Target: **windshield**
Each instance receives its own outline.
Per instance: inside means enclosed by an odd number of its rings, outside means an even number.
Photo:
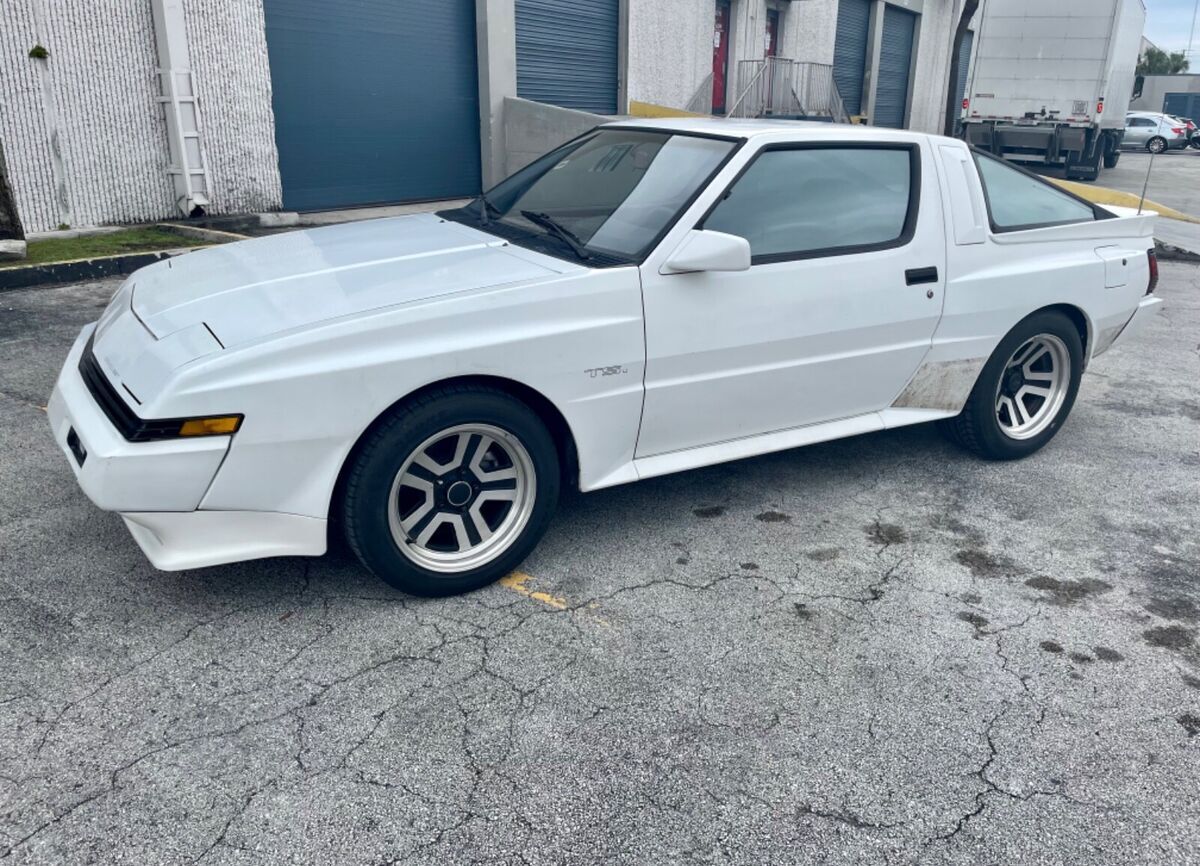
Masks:
[[[549,153],[493,188],[469,208],[477,219],[556,238],[571,247],[576,243],[584,249],[574,251],[582,259],[590,252],[613,255],[627,261],[642,256],[735,148],[733,141],[652,131],[620,129],[599,129]]]

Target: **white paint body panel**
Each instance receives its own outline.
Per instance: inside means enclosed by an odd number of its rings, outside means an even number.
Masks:
[[[133,510],[188,511],[197,508],[228,451],[230,437],[214,437],[186,440],[134,443],[125,440],[92,399],[78,371],[80,355],[93,326],[84,328],[69,354],[46,409],[54,438],[66,456],[83,491],[101,509],[115,511]],[[67,436],[73,427],[87,455],[81,468],[67,445]]]
[[[930,147],[921,149],[921,188],[915,237],[902,247],[860,254],[836,255],[759,265],[738,273],[661,274],[654,254],[643,268],[647,342],[646,399],[636,456],[640,458],[855,416],[886,407],[910,378],[927,351],[942,308],[941,276],[945,271],[945,240],[941,198]],[[758,150],[743,147],[660,247],[660,253],[672,253],[680,229],[700,219]],[[836,142],[859,138],[845,127],[827,126],[825,130],[808,130],[804,140]],[[934,283],[906,286],[905,269],[936,267],[940,278]],[[920,134],[898,132],[885,137],[890,141],[915,142],[928,139]],[[763,145],[788,140],[785,135],[763,136]]]
[[[89,395],[76,368],[91,327],[79,335],[50,402],[50,423],[85,492],[102,508],[120,511],[152,561],[161,568],[187,568],[265,556],[321,553],[334,485],[352,446],[373,421],[408,394],[438,382],[470,376],[512,382],[541,394],[566,419],[578,455],[580,488],[586,490],[814,442],[956,415],[997,342],[1022,318],[1048,305],[1071,305],[1087,320],[1092,354],[1123,338],[1157,309],[1156,298],[1144,300],[1152,214],[996,235],[989,229],[974,166],[961,142],[909,132],[810,124],[741,123],[701,120],[640,124],[741,137],[745,143],[640,265],[599,269],[520,248],[477,229],[427,216],[365,222],[253,240],[156,264],[130,277],[97,325],[94,350],[101,368],[142,419],[243,413],[246,421],[233,437],[134,443],[123,440]],[[921,154],[920,216],[912,240],[895,249],[753,266],[741,272],[666,274],[663,267],[728,183],[761,146],[784,142],[861,140],[915,143]],[[935,283],[906,286],[905,269],[938,268]],[[65,442],[72,427],[89,452],[81,470]]]
[[[194,511],[190,512],[169,512],[123,513],[122,517],[128,529],[153,565],[160,570],[175,571],[276,556],[318,556],[326,552],[326,520],[298,515],[249,511]]]

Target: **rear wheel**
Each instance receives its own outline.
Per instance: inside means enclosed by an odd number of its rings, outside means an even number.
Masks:
[[[1161,153],[1167,149],[1167,142],[1162,136],[1154,136],[1147,141],[1146,146],[1147,151],[1153,154],[1157,154]]]
[[[1114,148],[1114,149],[1105,152],[1103,160],[1103,164],[1106,169],[1111,169],[1116,167],[1120,158],[1120,152]]]
[[[983,369],[962,413],[945,424],[954,441],[984,458],[1006,460],[1028,456],[1043,447],[1058,431],[1069,414],[1077,395],[1082,369],[1083,348],[1080,336],[1073,322],[1062,313],[1050,311],[1034,314],[1021,322],[1002,340]]]
[[[513,396],[490,388],[449,388],[431,393],[392,411],[369,435],[355,455],[345,486],[344,512],[347,540],[366,568],[396,588],[416,595],[439,596],[468,591],[491,583],[511,571],[530,552],[545,531],[559,495],[560,476],[556,445],[536,414]]]

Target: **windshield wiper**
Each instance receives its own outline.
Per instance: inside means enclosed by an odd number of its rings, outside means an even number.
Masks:
[[[487,226],[492,218],[498,219],[502,214],[502,211],[489,200],[486,193],[481,193],[476,200],[479,205],[479,211],[480,221],[483,226]]]
[[[545,228],[549,232],[566,243],[581,260],[587,260],[591,258],[591,254],[587,250],[583,242],[570,230],[566,228],[546,213],[527,210],[522,210],[521,215],[527,220]]]

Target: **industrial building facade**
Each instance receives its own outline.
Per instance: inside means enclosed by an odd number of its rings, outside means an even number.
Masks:
[[[952,34],[962,0],[409,0],[387,4],[375,0],[1,0],[5,16],[0,33],[0,135],[18,208],[27,231],[162,219],[201,207],[212,214],[329,208],[471,196],[503,175],[505,166],[504,101],[516,98],[598,115],[693,110],[720,114],[767,110],[747,103],[748,81],[769,82],[785,65],[829,75],[848,114],[863,122],[935,131],[942,125]]]

